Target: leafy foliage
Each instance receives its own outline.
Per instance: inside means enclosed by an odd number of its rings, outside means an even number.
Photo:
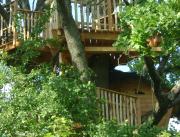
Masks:
[[[160,76],[163,80],[164,85],[168,85],[170,87],[175,84],[175,83],[179,78],[180,73],[179,68],[180,57],[179,42],[179,38],[178,34],[180,33],[180,17],[178,0],[170,0],[158,2],[153,0],[148,0],[143,2],[138,3],[132,6],[127,6],[122,9],[122,12],[119,13],[120,19],[120,26],[122,31],[119,36],[116,43],[113,45],[120,49],[125,49],[126,53],[131,49],[136,49],[139,53],[139,57],[135,59],[128,63],[128,65],[132,71],[134,71],[144,76],[147,76],[147,70],[144,64],[143,57],[146,55],[153,57],[153,60],[158,71],[158,67],[163,58],[166,56],[169,58],[164,69],[164,73]],[[161,47],[161,52],[153,51],[151,45],[150,47],[151,42],[155,42],[155,38],[158,34],[160,38],[159,45],[153,45]]]
[[[179,133],[172,132],[161,129],[157,127],[151,127],[153,126],[149,124],[151,123],[145,123],[141,125],[136,127],[137,126],[131,126],[126,123],[121,124],[117,124],[116,122],[111,121],[109,122],[102,122],[97,125],[93,125],[93,123],[90,127],[89,133],[90,137],[146,137],[179,137],[180,135]]]
[[[93,83],[85,83],[80,81],[78,72],[72,67],[66,68],[62,75],[57,75],[51,72],[49,68],[41,65],[41,68],[32,70],[29,74],[22,73],[14,68],[8,68],[7,72],[1,69],[0,74],[1,78],[0,82],[2,87],[8,86],[9,90],[2,90],[0,93],[0,136],[6,136],[11,137],[20,136],[46,136],[50,135],[65,136],[69,136],[70,134],[74,134],[73,128],[75,123],[78,122],[83,126],[90,122],[95,121],[98,116],[96,105],[95,89]],[[3,63],[1,67],[6,67]]]
[[[180,23],[179,18],[180,20],[179,11],[171,5],[177,1],[175,0],[171,0],[164,2],[159,3],[153,0],[148,0],[148,1],[142,4],[137,4],[133,6],[129,6],[125,7],[121,13],[119,13],[120,19],[120,26],[122,31],[118,38],[117,42],[115,44],[116,47],[126,49],[128,52],[128,49],[135,49],[139,50],[142,54],[140,55],[148,54],[152,54],[150,55],[156,56],[155,52],[151,52],[150,48],[151,49],[148,45],[148,39],[152,38],[158,34],[160,34],[162,39],[160,45],[158,46],[161,46],[163,50],[163,54],[167,54],[173,51],[175,51],[179,41],[178,35],[176,35],[180,33],[179,27],[180,29]]]

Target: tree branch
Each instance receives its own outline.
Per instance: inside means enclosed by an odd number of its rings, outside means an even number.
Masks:
[[[180,103],[180,82],[179,80],[176,84],[167,95],[168,101],[169,99],[171,103],[169,104],[169,108],[175,106],[175,105]]]
[[[152,59],[153,58],[149,56],[145,56],[144,59],[148,72],[153,82],[154,90],[155,95],[158,101],[160,106],[163,106],[164,98],[164,97],[161,90],[161,79],[158,73],[155,68],[154,63]]]
[[[159,108],[159,110],[155,113],[154,114],[153,125],[157,125],[161,120],[162,118],[166,113],[168,109],[166,108]]]
[[[146,66],[148,70],[149,74],[155,85],[159,85],[161,81],[161,79],[158,73],[155,69],[154,63],[152,59],[153,58],[149,56],[145,56],[144,59]]]

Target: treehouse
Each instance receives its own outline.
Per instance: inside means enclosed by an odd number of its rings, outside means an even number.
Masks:
[[[96,83],[99,88],[97,88],[97,94],[98,98],[105,100],[100,106],[101,112],[100,112],[103,117],[108,120],[116,120],[119,122],[124,122],[126,119],[131,125],[136,125],[141,123],[141,117],[147,113],[147,112],[152,111],[155,100],[151,100],[154,96],[151,91],[150,85],[142,83],[147,87],[143,89],[142,94],[138,94],[140,91],[134,92],[134,89],[137,88],[137,82],[140,78],[136,76],[135,82],[130,81],[133,84],[129,84],[130,80],[123,81],[125,78],[119,72],[113,73],[117,76],[120,75],[121,81],[112,82],[115,78],[111,72],[114,70],[114,67],[120,64],[125,64],[133,58],[138,56],[138,54],[135,50],[129,51],[129,56],[122,54],[122,50],[120,51],[117,50],[112,46],[120,32],[120,28],[118,26],[118,12],[121,10],[119,6],[120,5],[119,0],[95,0],[88,3],[82,0],[72,0],[71,4],[71,8],[72,14],[80,33],[82,42],[85,47],[85,51],[87,56],[89,66],[93,69],[97,76],[95,79]],[[32,11],[20,8],[17,3],[17,0],[15,0],[9,4],[4,6],[9,13],[9,22],[7,23],[4,18],[0,15],[0,49],[7,51],[14,50],[20,46],[21,46],[21,39],[25,40],[32,39],[32,33],[34,28],[37,24],[39,20],[44,13],[39,11]],[[59,18],[57,10],[54,10],[49,20],[45,25],[45,29],[37,35],[39,37],[45,39],[56,38],[59,43],[56,42],[55,46],[49,44],[40,50],[42,53],[39,59],[45,61],[49,61],[59,50],[55,47],[61,45],[66,45],[65,37],[63,31],[61,27],[61,21]],[[59,53],[59,57],[61,61],[66,63],[71,62],[70,56],[67,49]],[[52,3],[51,7],[54,8],[56,5],[56,3]],[[127,88],[132,87],[131,90]]]

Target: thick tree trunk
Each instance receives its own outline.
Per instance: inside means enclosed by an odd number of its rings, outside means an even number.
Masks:
[[[164,68],[163,68],[168,60],[167,57],[164,58],[160,65],[159,69],[158,69],[159,71],[156,70],[154,65],[154,61],[153,61],[152,57],[148,56],[145,56],[144,58],[146,66],[147,66],[149,74],[153,82],[154,93],[157,99],[159,105],[159,109],[154,114],[153,125],[157,125],[161,120],[166,113],[168,109],[175,106],[180,104],[180,82],[177,83],[167,94],[163,93],[162,87],[162,80],[159,74],[161,74],[162,75]]]
[[[84,80],[88,80],[89,79],[87,73],[88,75],[88,67],[85,55],[85,53],[83,45],[81,41],[80,34],[77,27],[75,22],[72,16],[70,10],[69,12],[70,7],[68,6],[70,2],[70,0],[57,0],[57,4],[58,10],[62,25],[67,43],[68,48],[71,55],[72,61],[81,73],[82,71],[83,73],[82,79]]]

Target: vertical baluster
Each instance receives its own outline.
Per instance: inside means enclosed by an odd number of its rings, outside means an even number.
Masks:
[[[84,19],[83,6],[83,0],[81,0],[80,7],[81,19],[81,28],[83,31],[84,27]]]
[[[136,101],[136,108],[135,106],[136,111],[137,123],[137,125],[141,123],[141,115],[140,102],[139,98],[137,98]]]
[[[126,100],[126,111],[127,115],[126,113],[127,117],[128,123],[130,123],[130,104],[129,106],[130,101],[130,97],[127,97]]]
[[[100,13],[99,0],[97,0],[97,12],[96,25],[96,30],[99,30],[100,28],[100,15],[99,11]]]
[[[106,30],[107,29],[107,25],[106,14],[106,0],[104,0],[103,3],[104,11],[103,9],[104,22],[104,27],[102,27]]]
[[[87,30],[89,30],[89,22],[90,10],[90,5],[89,7],[87,3],[86,8],[86,18]]]
[[[121,113],[119,115],[120,119],[119,117],[121,123],[123,120],[123,112],[122,114],[123,110],[123,107],[122,102],[123,104],[122,99],[122,95],[119,95],[119,102],[120,108],[119,106],[120,110],[119,112]]]
[[[108,16],[108,26],[109,30],[112,30],[113,28],[112,15],[112,4],[111,0],[107,0],[107,4]]]
[[[120,116],[119,113],[120,115],[119,106],[120,108],[119,99],[119,95],[117,94],[115,95],[116,99],[116,114],[118,124],[120,121]]]
[[[75,19],[76,24],[78,25],[78,8],[77,0],[75,0],[74,5],[74,7]],[[79,27],[80,26],[78,26],[78,27]]]
[[[10,41],[11,37],[11,25],[12,17],[11,4],[9,7],[9,17],[8,30],[8,43]]]
[[[111,120],[109,119],[109,115],[108,102],[108,95],[107,91],[104,91],[105,96],[104,101],[105,99],[105,104],[106,108],[105,106],[106,110],[106,115],[105,119],[107,120]]]
[[[1,21],[0,24],[1,22],[0,27],[0,36],[3,36],[3,17],[1,15],[0,18]]]
[[[126,113],[127,115],[126,110],[126,96],[123,95],[123,121],[127,120],[127,116]]]
[[[26,39],[26,26],[27,28],[26,23],[27,23],[26,18],[26,12],[23,12],[23,37],[25,41]]]
[[[116,113],[115,109],[116,109],[115,95],[115,93],[111,93],[112,95],[112,118],[115,120],[117,120]]]
[[[108,96],[109,104],[109,108],[110,120],[114,119],[113,118],[113,105],[111,92],[108,91]]]
[[[105,115],[105,107],[104,109],[105,105],[105,102],[101,102],[104,101],[105,98],[103,90],[100,90],[100,101],[101,107],[99,108],[103,109],[99,111],[101,111],[101,115],[104,119]]]
[[[12,24],[13,36],[13,46],[16,46],[16,39],[17,37],[15,25],[14,20]],[[14,9],[13,14],[13,16],[14,18],[17,12],[17,1],[15,0],[13,5]]]
[[[92,24],[92,28],[94,31],[96,27],[95,20],[95,13],[96,1],[93,1],[91,8],[92,17],[91,18]]]
[[[133,107],[131,106],[133,106],[132,102],[133,104],[133,99],[135,99],[131,97],[130,100],[130,124],[133,125]]]
[[[30,35],[30,16],[31,12],[28,12],[27,15],[27,39],[29,39]]]
[[[33,11],[30,15],[30,36],[32,34],[33,28],[33,19],[34,13]]]
[[[114,14],[114,26],[116,31],[118,27],[117,28],[118,23],[117,25],[118,21],[117,23],[118,16],[117,13],[118,15],[118,10],[117,12],[118,8],[116,4],[116,0],[113,0],[113,4],[114,10],[115,11]]]

